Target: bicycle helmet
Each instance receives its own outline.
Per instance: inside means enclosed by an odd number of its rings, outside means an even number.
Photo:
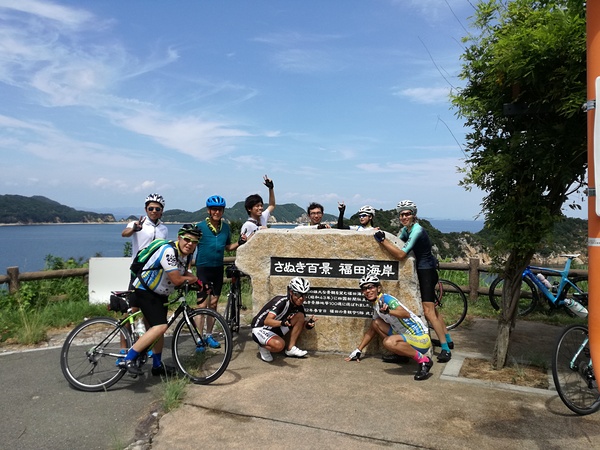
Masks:
[[[372,216],[373,218],[375,215],[375,209],[369,205],[365,205],[358,210],[358,214],[368,214]]]
[[[179,229],[178,234],[178,236],[181,236],[187,234],[195,236],[199,239],[202,237],[202,232],[199,227],[193,224],[185,224]]]
[[[209,197],[206,201],[206,207],[221,207],[225,208],[226,206],[226,202],[224,198],[220,196],[216,195]]]
[[[403,211],[410,210],[416,217],[417,213],[417,206],[413,201],[409,200],[402,200],[397,204],[396,211],[399,213]]]
[[[359,282],[359,287],[361,287],[361,289],[364,285],[371,284],[380,285],[380,281],[377,275],[370,273],[362,277]]]
[[[287,288],[297,293],[305,294],[306,293],[310,290],[310,284],[308,280],[298,277],[294,277],[290,282]]]
[[[147,206],[149,202],[154,202],[158,203],[162,206],[163,210],[165,206],[165,201],[163,197],[159,194],[155,193],[148,195],[145,200],[145,205]]]

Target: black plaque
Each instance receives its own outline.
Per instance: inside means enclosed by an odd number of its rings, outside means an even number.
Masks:
[[[297,276],[306,277],[339,278],[359,279],[368,273],[376,274],[382,280],[398,280],[398,275],[399,261],[357,260],[324,259],[314,258],[297,258],[271,257],[271,263],[270,276],[288,276],[293,277]]]
[[[322,316],[337,316],[367,318],[372,318],[373,312],[373,306],[364,297],[359,289],[325,288],[311,288],[303,304],[307,316],[313,315]]]

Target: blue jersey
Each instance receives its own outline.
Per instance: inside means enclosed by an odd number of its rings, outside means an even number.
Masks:
[[[411,251],[413,251],[416,261],[417,269],[437,269],[437,260],[433,255],[431,250],[432,246],[430,239],[426,231],[419,223],[414,223],[409,232],[405,226],[400,232],[399,237],[405,243],[402,249],[407,254]]]
[[[225,247],[231,244],[231,232],[228,223],[224,221],[221,222],[220,230],[215,234],[208,225],[205,220],[196,224],[202,230],[202,235],[197,246],[195,266],[213,267],[223,266],[223,262]]]

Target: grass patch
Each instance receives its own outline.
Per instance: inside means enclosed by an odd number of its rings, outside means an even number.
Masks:
[[[171,377],[167,379],[163,378],[162,389],[162,407],[165,413],[172,411],[180,406],[185,396],[186,388],[189,383],[189,379],[185,377]]]

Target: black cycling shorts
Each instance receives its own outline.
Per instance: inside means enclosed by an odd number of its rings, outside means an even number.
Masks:
[[[135,294],[137,305],[141,310],[150,327],[160,325],[167,324],[167,320],[168,308],[166,304],[168,301],[168,296],[159,295],[154,292],[140,289],[136,289]]]
[[[212,283],[212,291],[211,295],[216,296],[220,296],[222,290],[224,274],[224,266],[211,267],[201,266],[196,266],[196,274],[199,280],[200,280],[204,283]]]
[[[435,288],[437,283],[439,279],[437,271],[434,267],[431,269],[417,269],[417,275],[419,283],[422,302],[435,302]]]

